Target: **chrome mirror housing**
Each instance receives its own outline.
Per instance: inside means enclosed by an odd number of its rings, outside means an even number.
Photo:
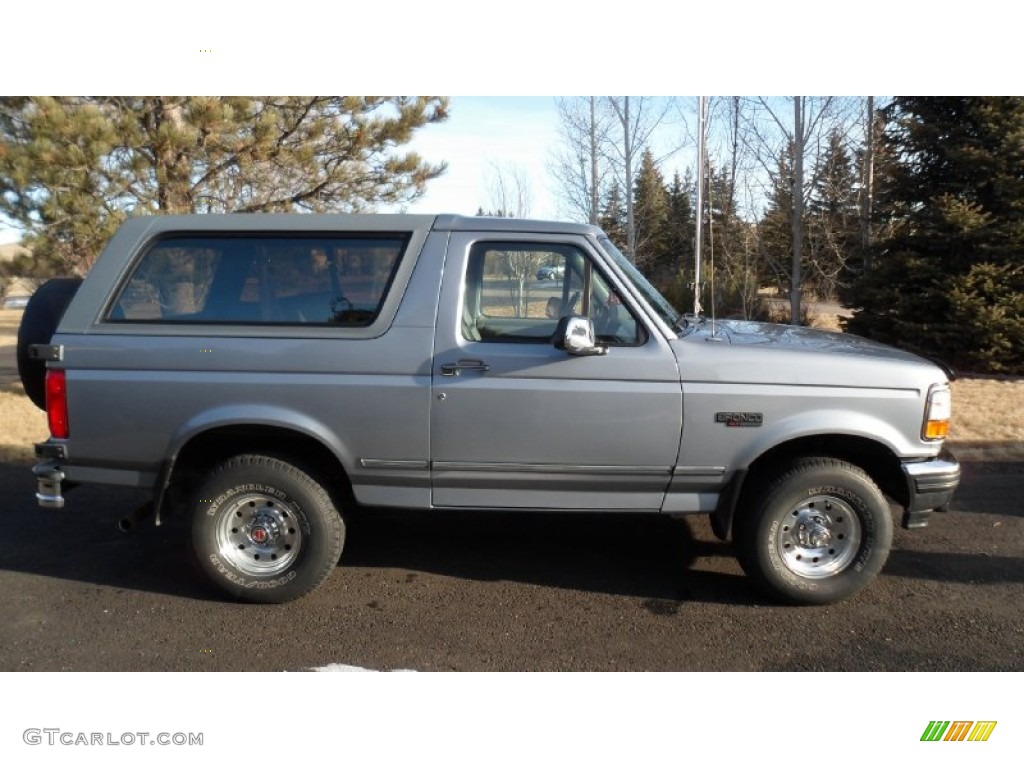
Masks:
[[[576,315],[569,315],[560,319],[555,334],[555,346],[575,356],[584,356],[605,355],[609,351],[607,346],[597,344],[593,322],[587,317]]]

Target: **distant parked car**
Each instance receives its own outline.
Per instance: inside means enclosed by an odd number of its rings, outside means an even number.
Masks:
[[[23,309],[27,306],[30,296],[26,295],[17,295],[15,296],[8,296],[3,299],[2,307],[5,309]]]
[[[540,281],[561,279],[564,275],[565,270],[564,265],[559,264],[554,266],[546,266],[539,268],[536,274],[536,279]]]

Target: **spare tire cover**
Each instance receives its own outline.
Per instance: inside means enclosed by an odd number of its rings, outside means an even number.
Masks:
[[[68,305],[82,282],[80,278],[58,278],[49,280],[34,293],[24,311],[17,337],[17,365],[22,384],[30,400],[39,408],[45,410],[45,361],[30,358],[29,349],[32,345],[49,343]]]

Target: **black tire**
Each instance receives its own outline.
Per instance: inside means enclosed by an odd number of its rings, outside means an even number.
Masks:
[[[193,548],[201,567],[219,587],[241,601],[256,603],[283,603],[305,595],[325,581],[337,564],[344,546],[345,526],[342,517],[324,486],[305,471],[285,460],[263,455],[241,455],[228,460],[210,474],[195,494],[192,530]]]
[[[735,541],[738,557],[744,570],[760,589],[773,598],[789,604],[819,605],[840,601],[862,589],[880,572],[889,554],[893,535],[893,523],[888,503],[876,484],[858,467],[838,459],[814,458],[797,461],[781,477],[754,493],[752,506],[742,513],[735,526]]]
[[[19,328],[17,342],[17,362],[20,379],[27,395],[38,408],[45,410],[45,361],[29,358],[29,347],[34,344],[49,344],[58,325],[82,281],[78,278],[57,278],[48,281],[38,288],[30,299],[24,311]]]

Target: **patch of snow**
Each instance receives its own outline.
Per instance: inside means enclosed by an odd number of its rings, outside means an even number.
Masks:
[[[376,670],[352,665],[333,663],[322,667],[315,667],[309,670],[315,672],[342,673],[352,673],[375,672],[385,671],[400,672],[416,672],[417,670],[404,669],[392,670]]]

